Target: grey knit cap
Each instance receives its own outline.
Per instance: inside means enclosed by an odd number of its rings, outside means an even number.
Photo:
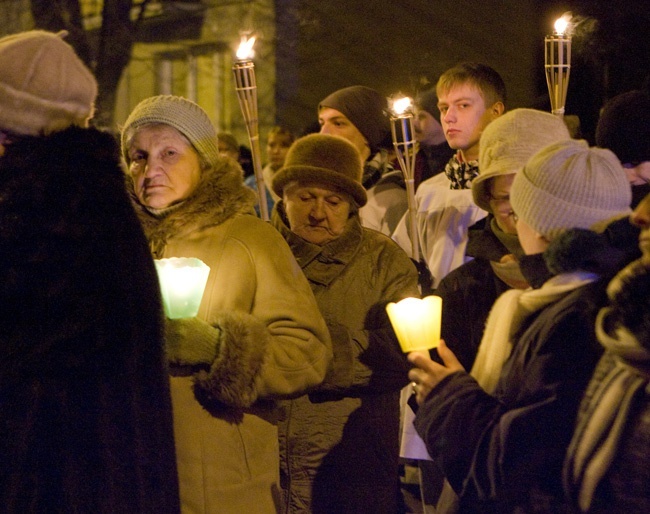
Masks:
[[[319,112],[324,107],[334,108],[344,114],[366,139],[372,151],[375,151],[390,132],[390,122],[386,114],[387,106],[387,99],[374,89],[358,85],[341,89],[334,92],[321,101],[318,108]]]
[[[271,189],[282,198],[284,188],[288,183],[295,181],[306,184],[322,184],[334,190],[346,193],[352,197],[359,207],[365,205],[367,201],[367,194],[361,183],[362,167],[360,154],[354,145],[342,137],[324,134],[311,134],[296,140],[290,148],[287,154],[284,165],[274,176]]]
[[[133,130],[146,124],[157,123],[168,125],[176,129],[186,137],[204,160],[214,166],[219,160],[218,144],[216,131],[206,112],[197,104],[183,97],[168,95],[159,95],[142,100],[133,110],[124,124],[121,134],[122,153],[127,163],[129,163],[127,143],[127,138],[131,136]]]
[[[485,129],[480,138],[479,153],[479,174],[472,182],[472,193],[475,204],[484,210],[490,212],[490,202],[489,179],[497,176],[517,173],[536,152],[554,142],[570,139],[568,128],[561,118],[552,114],[535,109],[519,108],[508,112],[491,122]]]
[[[63,40],[67,32],[54,33],[41,30],[32,30],[0,38],[0,127],[19,134],[32,135],[47,134],[64,129],[72,125],[85,126],[89,118],[93,115],[94,105],[98,90],[95,78],[70,45]]]
[[[510,194],[510,201],[516,215],[541,235],[551,240],[566,230],[572,228],[593,229],[596,224],[630,214],[631,186],[617,157],[609,150],[589,147],[585,140],[564,140],[545,147],[533,155],[521,171],[516,174]]]

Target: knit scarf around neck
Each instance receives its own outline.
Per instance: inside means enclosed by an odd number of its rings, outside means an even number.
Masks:
[[[632,333],[623,327],[617,327],[612,335],[606,331],[606,319],[611,308],[604,308],[599,312],[596,322],[596,335],[606,351],[594,375],[597,376],[599,369],[613,360],[613,365],[609,364],[609,369],[598,383],[579,422],[568,450],[564,473],[565,485],[577,502],[582,511],[587,511],[590,507],[597,488],[614,460],[635,400],[640,395],[650,395],[650,351],[642,346]]]
[[[451,183],[450,185],[450,189],[471,189],[471,181],[479,174],[478,160],[468,161],[461,160],[460,152],[457,152],[448,162],[444,170]]]
[[[500,377],[502,368],[511,353],[513,336],[530,316],[538,312],[547,306],[558,301],[576,289],[596,280],[598,276],[592,273],[580,272],[573,272],[559,275],[549,280],[539,289],[513,289],[505,292],[497,299],[490,312],[475,362],[470,373],[487,393],[492,394],[495,390]]]

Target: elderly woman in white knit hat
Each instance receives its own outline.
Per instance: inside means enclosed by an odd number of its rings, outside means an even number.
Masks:
[[[310,283],[331,333],[334,359],[324,384],[309,394],[287,402],[287,417],[280,422],[282,476],[286,502],[284,512],[375,513],[396,513],[399,499],[398,451],[399,417],[399,391],[406,383],[407,363],[385,313],[386,303],[418,295],[417,272],[407,255],[387,236],[361,226],[358,210],[366,201],[366,192],[361,183],[362,167],[358,152],[350,142],[338,136],[314,134],[298,139],[290,149],[283,167],[275,175],[272,188],[283,199],[274,206],[272,222],[288,242]]]
[[[624,264],[597,232],[612,220],[629,215],[630,186],[617,158],[608,150],[591,148],[583,141],[568,140],[551,144],[537,152],[517,174],[512,185],[510,200],[516,216],[520,243],[527,254],[543,252],[552,277],[537,289],[510,290],[501,295],[490,312],[477,361],[484,350],[489,358],[467,374],[446,344],[440,343],[439,352],[443,365],[431,361],[427,355],[413,353],[408,357],[417,367],[408,374],[417,384],[417,400],[421,404],[414,423],[433,459],[438,462],[459,498],[461,512],[473,509],[495,512],[559,512],[566,507],[561,477],[562,462],[570,440],[579,403],[601,351],[594,332],[595,316],[606,301],[605,289],[610,276]]]
[[[162,323],[158,278],[142,231],[126,193],[118,146],[113,136],[88,127],[97,93],[97,81],[64,38],[65,34],[34,30],[0,38],[0,321],[0,509],[4,512],[178,512],[178,493],[168,381],[162,346]]]
[[[182,511],[197,513],[275,513],[278,500],[278,446],[275,405],[271,400],[294,396],[318,385],[323,379],[331,359],[330,337],[313,295],[288,246],[277,231],[254,215],[254,193],[243,185],[241,168],[232,160],[219,157],[215,130],[204,109],[182,97],[164,95],[147,98],[138,104],[127,119],[122,130],[122,147],[136,210],[155,258],[194,257],[204,261],[211,270],[197,317],[166,320],[166,348],[170,367],[175,439]]]

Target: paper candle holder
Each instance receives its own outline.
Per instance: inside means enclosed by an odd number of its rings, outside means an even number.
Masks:
[[[385,307],[401,347],[405,353],[414,351],[427,350],[437,347],[440,340],[442,297],[432,295],[422,299],[416,298],[406,298],[396,303],[391,302]]]
[[[165,314],[169,319],[188,318],[195,317],[198,313],[210,270],[208,266],[198,258],[174,257],[155,260],[156,269],[158,273]]]

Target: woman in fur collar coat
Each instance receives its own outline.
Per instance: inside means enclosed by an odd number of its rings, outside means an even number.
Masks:
[[[163,328],[158,281],[147,244],[124,187],[124,176],[114,137],[86,127],[97,89],[94,78],[60,36],[42,31],[31,31],[0,39],[0,125],[0,401],[0,511],[7,513],[80,512],[107,513],[177,513],[179,508],[170,396],[163,350]]]
[[[331,358],[329,335],[307,282],[284,240],[271,226],[253,215],[254,193],[243,185],[242,169],[231,159],[219,157],[215,130],[205,112],[197,104],[176,96],[157,96],[141,101],[128,118],[122,131],[122,145],[135,206],[155,258],[192,257],[200,259],[212,268],[197,318],[166,321],[166,347],[171,369],[171,386],[182,511],[196,513],[275,513],[278,499],[278,444],[272,399],[298,395],[318,385],[323,379]]]

